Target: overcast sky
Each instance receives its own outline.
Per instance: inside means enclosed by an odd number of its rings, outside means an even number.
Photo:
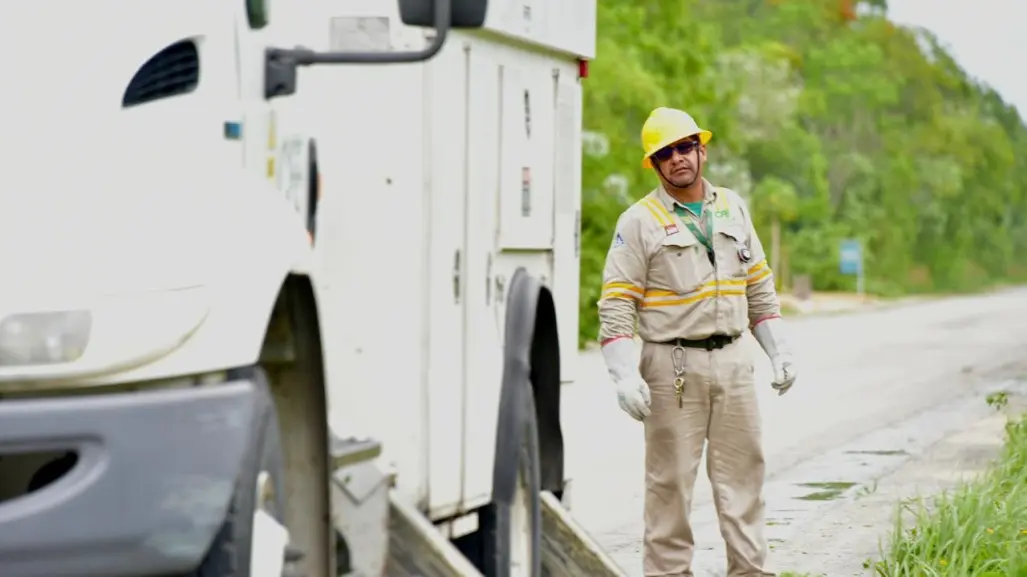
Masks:
[[[1024,71],[1024,65],[1027,60],[1027,0],[888,0],[890,18],[899,23],[923,27],[935,33],[968,73],[987,83],[1001,93],[1006,101],[1016,105],[1022,117],[1027,118],[1027,75]]]

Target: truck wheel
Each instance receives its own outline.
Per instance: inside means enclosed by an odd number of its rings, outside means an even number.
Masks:
[[[480,529],[483,536],[484,577],[541,577],[541,534],[540,463],[536,413],[530,385],[520,389],[522,401],[517,409],[505,411],[500,418],[501,423],[507,418],[516,419],[514,444],[506,444],[510,451],[497,452],[494,473],[494,501],[480,512]]]
[[[260,391],[255,412],[254,431],[237,480],[235,490],[224,521],[201,564],[191,577],[251,577],[254,530],[257,516],[266,515],[284,527],[285,511],[284,507],[283,486],[284,473],[277,417],[264,372],[260,369],[247,369],[242,372],[255,381]],[[282,575],[291,575],[288,562]]]

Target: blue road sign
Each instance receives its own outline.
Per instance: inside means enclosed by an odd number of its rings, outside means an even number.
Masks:
[[[859,240],[848,239],[844,240],[840,243],[840,273],[846,275],[856,275],[861,272],[862,264],[862,248]]]

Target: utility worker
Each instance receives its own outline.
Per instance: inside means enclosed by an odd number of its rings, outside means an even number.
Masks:
[[[726,550],[729,577],[775,575],[764,568],[768,548],[764,532],[764,460],[752,358],[738,342],[743,332],[750,328],[775,369],[772,387],[783,395],[792,385],[798,372],[782,333],[783,322],[772,274],[745,203],[735,191],[711,185],[702,175],[712,132],[703,129],[684,111],[660,107],[653,110],[642,128],[643,166],[654,170],[661,185],[621,214],[605,264],[602,294],[599,303],[600,339],[607,368],[616,386],[620,408],[644,424],[646,481],[643,565],[645,576],[691,576],[694,540],[689,521],[694,483],[704,446],[708,439],[707,466]],[[633,339],[636,322],[643,343],[640,362]]]

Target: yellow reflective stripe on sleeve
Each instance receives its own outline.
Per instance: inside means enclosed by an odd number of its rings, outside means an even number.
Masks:
[[[634,301],[640,300],[636,294],[622,291],[612,291],[605,293],[601,296],[600,300],[619,299]]]
[[[766,260],[764,259],[749,268],[748,273],[747,284],[753,284],[765,278],[770,275],[772,271],[767,264]]]
[[[614,282],[604,284],[601,290],[601,299],[614,298],[620,298],[632,300],[642,300],[644,291],[645,290],[629,283]]]
[[[602,290],[604,292],[611,289],[622,289],[634,292],[642,293],[644,292],[642,288],[629,283],[619,282],[610,282],[603,285]]]
[[[751,285],[756,283],[769,276],[772,271],[768,268],[767,268],[755,276],[747,279],[747,284]]]
[[[686,294],[679,294],[671,291],[661,290],[649,290],[645,291],[642,307],[647,308],[683,305],[693,303],[718,296],[745,296],[745,281],[737,280],[721,280],[719,284],[719,291],[717,281],[712,281],[705,283],[696,289]]]
[[[650,212],[660,225],[661,227],[665,227],[673,225],[674,221],[664,206],[655,199],[651,197],[646,197],[640,201]]]

